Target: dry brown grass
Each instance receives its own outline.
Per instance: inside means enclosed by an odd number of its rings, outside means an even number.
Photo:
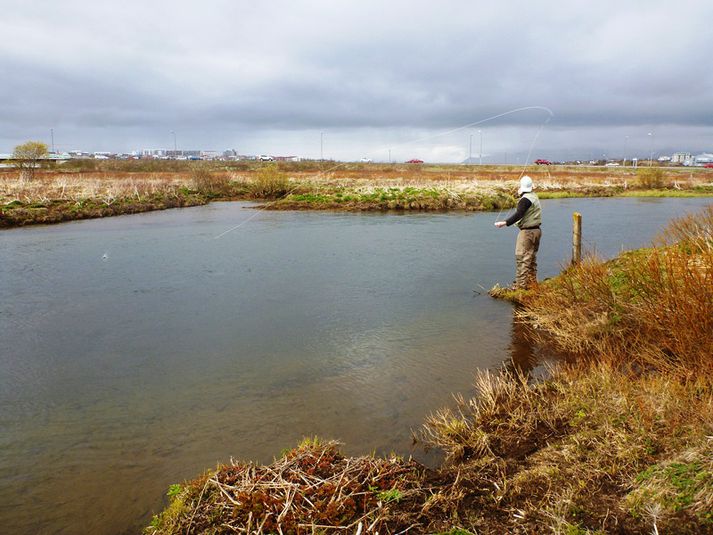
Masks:
[[[111,200],[123,197],[134,197],[138,198],[159,193],[172,193],[180,188],[191,184],[189,177],[178,177],[170,173],[131,173],[120,175],[99,172],[57,173],[47,172],[38,174],[34,180],[24,180],[21,176],[5,172],[1,175],[2,187],[0,191],[0,202],[6,203],[17,201],[24,203],[47,202],[58,200],[66,200],[79,201],[89,199]]]
[[[65,168],[38,170],[34,181],[23,180],[17,170],[1,170],[0,175],[0,202],[33,202],[63,199],[100,199],[148,193],[168,192],[181,187],[193,187],[197,185],[196,177],[211,175],[225,181],[243,183],[259,182],[266,169],[270,167],[290,180],[291,188],[298,183],[302,190],[319,192],[344,189],[358,193],[369,193],[378,188],[416,188],[420,189],[437,188],[459,195],[474,192],[489,194],[502,191],[515,192],[520,177],[524,172],[533,177],[538,191],[544,195],[566,192],[587,195],[610,195],[638,187],[640,181],[634,169],[531,166],[525,169],[518,166],[412,165],[351,164],[347,163],[321,164],[312,162],[268,164],[241,162],[227,163],[154,161],[124,162],[77,161]],[[713,173],[708,170],[686,170],[671,168],[661,171],[663,183],[671,188],[688,189],[713,185]]]
[[[659,529],[676,529],[675,533],[700,533],[713,529],[709,506],[713,491],[713,477],[709,456],[713,442],[713,389],[709,378],[687,383],[662,374],[634,376],[605,361],[594,365],[563,366],[545,383],[530,385],[521,377],[504,374],[481,374],[476,382],[477,394],[468,400],[458,397],[455,408],[440,410],[426,421],[423,437],[446,452],[452,471],[458,471],[472,490],[468,516],[471,524],[489,533],[495,525],[507,532],[585,533],[595,531],[639,534],[657,525]],[[690,482],[681,483],[665,468],[686,459]],[[655,520],[647,511],[658,510]]]
[[[674,221],[657,240],[661,247],[627,253],[610,262],[589,258],[523,298],[525,309],[521,314],[547,334],[548,339],[565,351],[581,354],[603,355],[620,361],[686,375],[713,372],[713,208],[710,206],[699,213]]]

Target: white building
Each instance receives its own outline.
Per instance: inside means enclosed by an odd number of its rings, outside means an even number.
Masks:
[[[709,153],[703,153],[696,156],[695,157],[693,161],[693,164],[697,166],[702,165],[708,164],[709,163],[713,163],[713,154]]]
[[[685,152],[677,152],[672,155],[671,159],[671,163],[674,163],[683,164],[687,161],[691,161],[692,157],[691,153]]]

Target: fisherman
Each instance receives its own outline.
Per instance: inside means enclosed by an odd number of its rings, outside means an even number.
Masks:
[[[495,222],[495,226],[499,228],[516,224],[520,230],[517,237],[515,250],[516,268],[516,278],[511,290],[526,289],[537,283],[537,269],[536,256],[539,246],[541,235],[541,208],[539,199],[533,191],[533,180],[528,176],[523,176],[520,181],[520,186],[518,191],[519,199],[515,213],[506,220]]]

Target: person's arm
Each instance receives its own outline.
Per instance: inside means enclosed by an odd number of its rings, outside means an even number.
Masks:
[[[500,223],[505,223],[501,225],[495,224],[499,227],[506,226],[510,226],[520,220],[525,214],[532,204],[530,200],[525,197],[521,197],[518,203],[515,213],[505,221],[497,222]]]

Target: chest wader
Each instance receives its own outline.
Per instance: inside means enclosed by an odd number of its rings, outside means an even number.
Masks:
[[[541,208],[539,200],[536,194],[531,192],[522,195],[532,203],[521,220],[516,223],[520,230],[517,237],[515,250],[516,268],[516,278],[515,285],[517,288],[524,289],[536,283],[537,279],[537,267],[536,256],[539,246],[541,235]]]

